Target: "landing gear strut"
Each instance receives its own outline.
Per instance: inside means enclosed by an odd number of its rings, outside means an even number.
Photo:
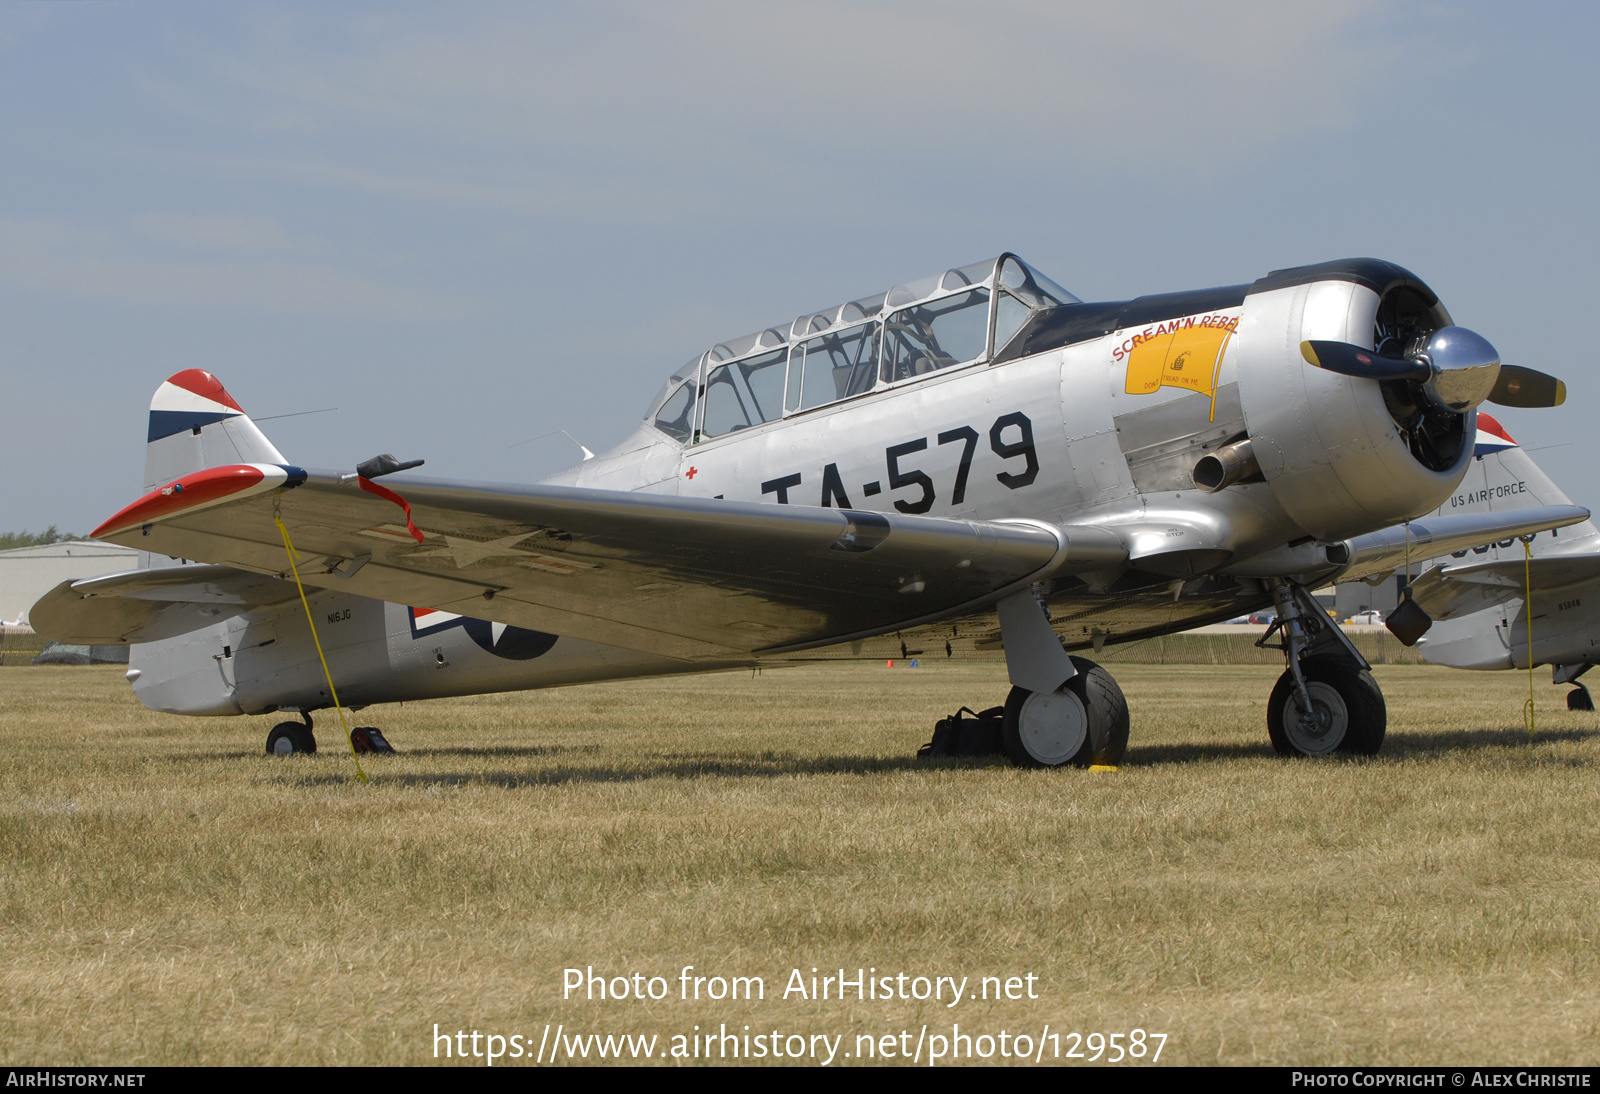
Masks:
[[[1277,580],[1272,589],[1278,616],[1256,645],[1283,651],[1287,667],[1271,693],[1268,705],[1268,733],[1274,748],[1280,755],[1314,757],[1341,752],[1372,756],[1380,750],[1386,730],[1386,705],[1367,661],[1301,585]],[[1282,638],[1276,645],[1269,640],[1276,634]]]
[[[303,725],[295,722],[283,722],[278,724],[270,731],[266,741],[266,750],[268,754],[282,757],[294,754],[311,754],[316,752],[316,744],[311,716],[308,712],[302,712]]]

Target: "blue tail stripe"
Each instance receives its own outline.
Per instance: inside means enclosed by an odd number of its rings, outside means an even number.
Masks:
[[[149,417],[148,443],[189,430],[222,421],[228,418],[239,416],[237,412],[227,411],[212,412],[208,411],[187,412],[183,411],[163,411],[151,410]]]

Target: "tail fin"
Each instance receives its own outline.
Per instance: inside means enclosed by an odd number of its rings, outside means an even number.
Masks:
[[[201,369],[188,369],[171,377],[157,388],[150,405],[144,487],[147,492],[190,473],[212,467],[240,463],[286,463],[284,457],[248,417],[215,376]]]
[[[1495,418],[1482,410],[1478,411],[1475,458],[1453,496],[1440,508],[1440,514],[1506,511],[1535,507],[1572,504],[1567,495],[1550,479]],[[1600,532],[1591,520],[1567,528],[1537,534],[1531,541],[1532,555],[1587,553],[1600,549]],[[1523,545],[1514,539],[1464,552],[1449,561],[1523,558]]]

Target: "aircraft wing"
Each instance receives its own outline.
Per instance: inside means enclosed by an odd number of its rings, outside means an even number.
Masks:
[[[1582,522],[1591,516],[1588,510],[1576,505],[1555,505],[1490,512],[1426,517],[1411,521],[1409,526],[1396,525],[1347,541],[1350,552],[1349,566],[1339,575],[1339,580],[1345,581],[1388,572],[1406,565],[1408,557],[1413,564],[1443,555],[1497,541]]]
[[[43,596],[30,611],[31,626],[49,640],[75,644],[117,644],[157,641],[217,623],[221,619],[296,599],[298,594],[294,584],[226,566],[192,565],[155,569],[135,570],[62,583]]]
[[[1120,539],[1096,528],[1057,528],[1037,522],[984,522],[554,486],[487,484],[397,476],[381,482],[267,463],[206,469],[147,495],[95,530],[96,538],[286,579],[290,567],[273,513],[280,513],[300,555],[299,570],[305,583],[387,601],[440,609],[532,629],[691,660],[725,660],[758,652],[782,652],[878,634],[983,607],[1049,573],[1100,568],[1127,559]]]
[[[1515,559],[1436,566],[1417,579],[1413,587],[1414,598],[1436,620],[1452,618],[1527,595],[1529,584],[1534,592],[1549,592],[1600,579],[1600,554],[1584,554],[1568,556],[1541,556],[1526,560]]]

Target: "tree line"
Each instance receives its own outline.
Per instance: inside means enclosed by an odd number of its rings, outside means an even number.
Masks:
[[[77,535],[60,533],[57,527],[52,524],[41,533],[33,533],[26,531],[6,533],[0,533],[0,550],[67,542],[80,541],[87,537]]]

